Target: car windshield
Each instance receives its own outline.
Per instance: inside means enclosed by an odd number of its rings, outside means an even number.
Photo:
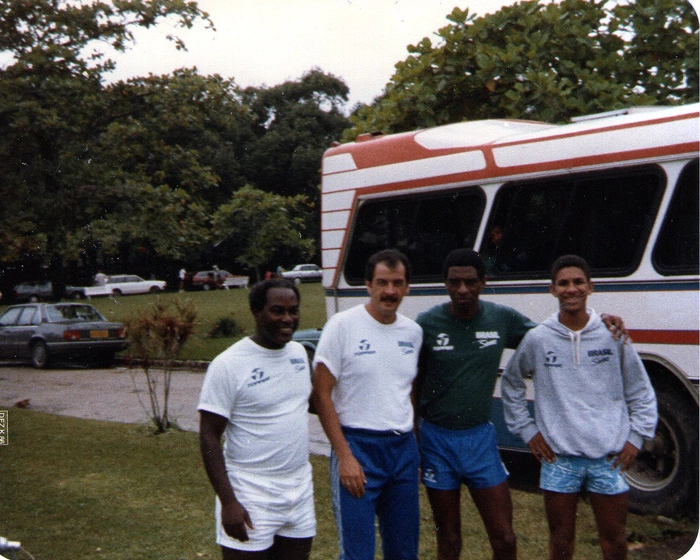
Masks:
[[[67,320],[78,321],[103,321],[104,319],[100,313],[93,307],[89,305],[50,305],[46,307],[47,316],[50,322],[58,322]]]

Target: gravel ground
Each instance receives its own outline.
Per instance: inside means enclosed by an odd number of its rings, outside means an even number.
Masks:
[[[106,369],[93,369],[73,368],[38,370],[22,365],[0,364],[0,409],[9,409],[20,403],[27,403],[31,409],[43,412],[80,418],[131,423],[149,423],[150,405],[145,375],[141,369],[121,367]],[[169,403],[169,416],[182,430],[197,431],[199,420],[196,408],[204,374],[200,367],[194,370],[177,370],[172,375]],[[330,448],[316,416],[309,414],[310,442],[311,453],[329,455]],[[157,380],[162,382],[162,376],[158,375]],[[158,389],[162,399],[162,387]]]

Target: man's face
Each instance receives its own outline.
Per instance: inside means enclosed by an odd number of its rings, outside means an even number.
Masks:
[[[478,309],[479,297],[485,285],[485,281],[480,279],[476,269],[472,266],[455,266],[449,268],[445,282],[446,287],[451,301],[451,309],[455,315],[465,317],[470,317],[474,315]]]
[[[406,270],[403,264],[399,263],[396,267],[392,268],[388,267],[385,263],[379,262],[376,266],[374,272],[372,282],[365,281],[370,300],[368,307],[368,311],[377,319],[381,321],[393,321],[399,306],[404,297],[409,291],[409,287],[406,278]]]
[[[570,313],[585,312],[586,308],[587,297],[593,292],[593,283],[587,279],[583,270],[577,267],[572,266],[563,268],[557,272],[554,282],[550,287],[550,291],[559,301],[559,307],[562,312]]]
[[[292,340],[292,336],[299,326],[300,316],[298,300],[293,290],[286,288],[270,288],[267,292],[267,300],[263,309],[254,314],[256,323],[256,333],[254,337],[255,342],[268,349],[280,349]]]

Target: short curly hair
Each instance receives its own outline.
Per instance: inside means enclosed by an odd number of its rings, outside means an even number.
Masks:
[[[249,305],[251,312],[256,313],[263,310],[267,302],[267,293],[269,289],[276,288],[291,289],[295,294],[299,303],[302,302],[298,288],[291,280],[284,278],[273,278],[264,280],[255,284],[249,291]]]

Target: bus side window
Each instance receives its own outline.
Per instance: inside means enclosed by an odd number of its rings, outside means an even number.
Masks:
[[[687,165],[681,174],[675,192],[671,201],[653,252],[652,261],[656,270],[665,275],[680,275],[693,274],[697,275],[700,271],[699,260],[700,249],[698,228],[700,223],[699,210],[699,170],[698,159]]]
[[[357,211],[344,270],[346,280],[351,284],[364,284],[364,271],[367,260],[373,253],[386,248],[394,248],[406,254],[412,264],[412,280],[423,282],[441,282],[442,261],[452,249],[464,247],[473,248],[485,204],[485,197],[481,188],[471,188],[458,191],[444,192],[434,195],[410,195],[385,199],[365,200]]]
[[[654,166],[603,173],[599,172],[534,181],[505,184],[497,195],[480,251],[486,260],[488,278],[547,278],[551,264],[556,257],[568,253],[578,254],[587,259],[596,275],[619,276],[629,274],[637,268],[647,242],[664,189],[666,175]]]

